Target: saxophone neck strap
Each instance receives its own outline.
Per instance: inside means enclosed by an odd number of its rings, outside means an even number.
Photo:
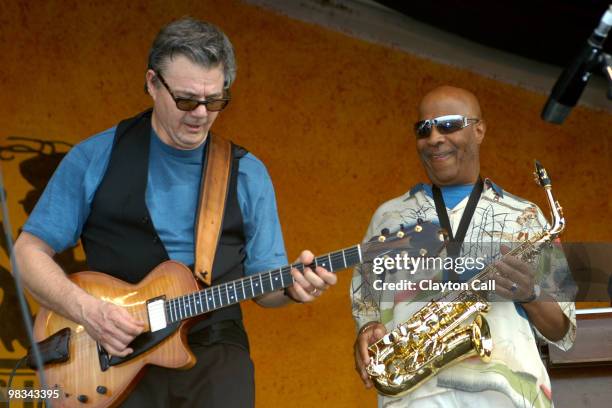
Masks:
[[[457,234],[454,236],[450,223],[447,210],[441,190],[436,184],[432,185],[432,193],[440,226],[447,231],[449,238],[449,256],[454,257],[459,256],[461,246],[465,238],[466,233],[483,190],[484,183],[480,175],[471,192],[465,209],[463,213],[457,230]]]

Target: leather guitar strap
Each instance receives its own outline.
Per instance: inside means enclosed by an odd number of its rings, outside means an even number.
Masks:
[[[209,133],[210,143],[208,147],[200,191],[200,199],[196,225],[195,263],[194,274],[200,281],[210,286],[212,281],[212,267],[221,231],[230,175],[232,148],[230,142],[218,136]]]

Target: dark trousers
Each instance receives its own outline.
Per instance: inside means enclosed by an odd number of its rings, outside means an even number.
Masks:
[[[240,408],[254,406],[254,368],[249,352],[247,338],[241,323],[236,321],[223,321],[203,330],[189,335],[189,344],[197,359],[196,365],[188,370],[174,370],[151,366],[135,388],[121,406],[125,408],[156,407],[164,407]]]

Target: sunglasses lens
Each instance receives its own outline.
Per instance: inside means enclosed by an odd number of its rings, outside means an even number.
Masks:
[[[190,99],[185,99],[177,98],[176,101],[176,105],[179,110],[186,111],[191,111],[197,108],[198,104],[199,104],[198,101]]]
[[[423,120],[425,121],[420,121],[415,124],[414,129],[415,132],[418,138],[424,138],[428,137],[431,133],[432,127],[431,122],[428,120]]]
[[[208,111],[215,112],[223,110],[227,105],[229,101],[230,100],[224,99],[212,99],[208,101],[206,106]]]
[[[439,133],[444,134],[449,134],[457,131],[463,129],[463,120],[459,118],[455,119],[450,119],[444,120],[437,122],[436,127]]]

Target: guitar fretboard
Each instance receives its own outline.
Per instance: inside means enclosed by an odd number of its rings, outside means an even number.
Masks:
[[[218,309],[232,305],[245,300],[250,299],[291,286],[294,281],[290,272],[293,267],[303,273],[305,266],[301,263],[288,265],[218,285],[165,301],[166,319],[168,323],[173,323]],[[314,259],[313,265],[322,267],[332,272],[348,268],[362,262],[362,258],[360,244],[352,247],[320,256]]]

